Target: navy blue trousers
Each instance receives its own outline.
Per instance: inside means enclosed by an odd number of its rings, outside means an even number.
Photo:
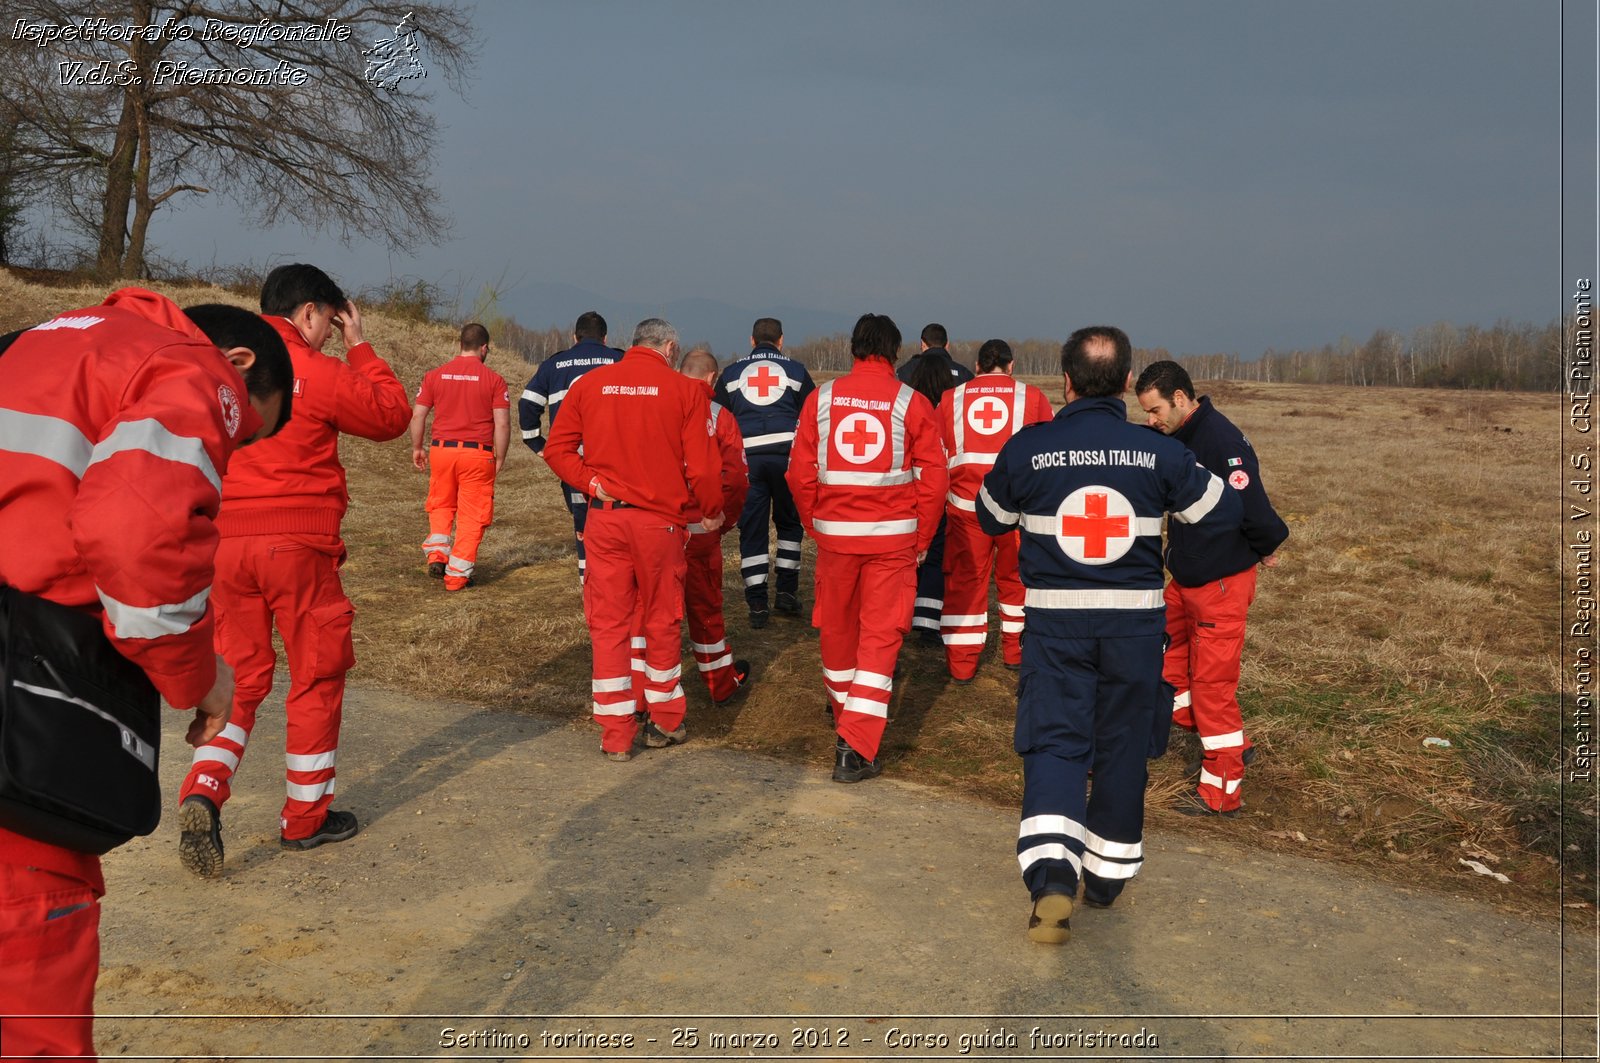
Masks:
[[[586,557],[583,537],[588,509],[587,496],[568,485],[560,483],[563,501],[572,517],[575,531],[575,539],[580,581],[586,579]]]
[[[1014,746],[1023,759],[1024,791],[1017,852],[1024,880],[1034,898],[1047,890],[1075,893],[1081,876],[1090,895],[1109,903],[1142,865],[1142,836],[1148,753],[1154,713],[1161,697],[1162,633],[1109,638],[1068,638],[1043,635],[1030,624],[1024,639]],[[1093,769],[1092,793],[1087,774]]]
[[[767,609],[769,562],[773,562],[777,592],[798,592],[801,555],[802,525],[785,477],[788,464],[788,453],[748,455],[749,489],[739,521],[741,569],[747,603],[754,609]],[[769,513],[777,532],[776,558],[769,557]]]
[[[941,515],[935,535],[929,546],[925,560],[917,569],[917,583],[912,622],[913,628],[931,630],[937,634],[940,630],[943,609],[944,585],[943,561],[946,532],[946,517]]]

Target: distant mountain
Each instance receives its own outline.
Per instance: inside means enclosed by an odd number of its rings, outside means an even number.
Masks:
[[[798,343],[810,338],[851,330],[857,315],[790,306],[750,308],[710,299],[684,299],[655,304],[613,299],[575,286],[557,282],[524,283],[500,299],[500,308],[524,326],[536,329],[558,326],[569,331],[579,314],[594,309],[606,317],[613,346],[625,346],[636,322],[648,317],[663,317],[676,326],[685,345],[708,341],[718,355],[736,354],[748,348],[751,325],[758,316],[775,316],[783,322],[787,342]]]

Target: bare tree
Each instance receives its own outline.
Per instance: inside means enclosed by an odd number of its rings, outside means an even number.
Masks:
[[[147,271],[148,229],[157,209],[183,195],[222,194],[240,206],[242,220],[262,228],[287,219],[349,239],[357,235],[380,238],[402,247],[441,240],[448,224],[428,177],[437,130],[418,88],[435,74],[459,91],[477,44],[465,15],[449,4],[365,3],[354,0],[104,0],[86,17],[84,4],[61,0],[10,0],[0,54],[8,74],[0,83],[0,118],[14,122],[11,147],[20,179],[48,172],[54,200],[70,223],[92,241],[99,273],[137,277]]]

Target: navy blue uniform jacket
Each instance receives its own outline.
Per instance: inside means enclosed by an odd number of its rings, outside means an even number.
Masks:
[[[592,368],[617,361],[624,352],[606,346],[597,340],[585,339],[572,348],[550,356],[541,362],[522,394],[518,404],[519,421],[523,440],[536,454],[542,452],[547,434],[541,430],[541,418],[548,407],[548,427],[552,429],[561,402],[573,382]]]
[[[801,407],[815,386],[805,366],[770,344],[759,344],[747,354],[734,359],[720,374],[716,387],[716,399],[734,415],[742,435],[747,456],[766,454],[787,455],[791,448]]]

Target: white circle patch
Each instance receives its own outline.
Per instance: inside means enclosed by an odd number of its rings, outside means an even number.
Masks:
[[[833,432],[833,441],[835,449],[845,460],[854,464],[865,464],[875,459],[883,452],[888,435],[880,421],[869,414],[857,412],[843,418]]]
[[[787,388],[787,377],[775,363],[765,360],[755,360],[744,367],[739,378],[739,388],[746,400],[757,405],[764,406],[774,404]]]
[[[1237,469],[1229,474],[1228,479],[1230,486],[1237,490],[1243,490],[1250,484],[1250,478],[1247,472],[1241,469]]]
[[[972,429],[984,435],[993,435],[1004,430],[1009,424],[1010,416],[1008,404],[994,396],[981,396],[968,406],[966,412],[967,423]]]
[[[238,397],[232,388],[227,385],[220,385],[217,393],[223,416],[226,433],[230,438],[234,436],[240,425],[242,413]]]
[[[1125,496],[1110,487],[1090,486],[1077,489],[1064,499],[1057,511],[1055,534],[1061,549],[1073,560],[1083,564],[1097,566],[1116,562],[1130,550],[1136,539],[1137,520],[1133,506]]]

